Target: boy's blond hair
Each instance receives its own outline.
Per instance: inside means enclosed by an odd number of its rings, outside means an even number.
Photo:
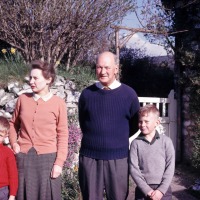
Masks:
[[[147,114],[152,113],[156,115],[156,117],[160,118],[158,117],[160,117],[160,113],[156,106],[152,104],[148,104],[140,108],[139,113],[139,118],[146,115]]]
[[[6,134],[8,134],[9,128],[10,128],[9,121],[7,120],[8,119],[2,116],[0,116],[0,132],[2,132]]]

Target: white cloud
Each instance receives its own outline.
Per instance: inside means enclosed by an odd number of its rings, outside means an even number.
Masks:
[[[165,49],[161,46],[153,44],[146,40],[144,36],[142,34],[138,33],[136,33],[136,35],[135,33],[131,39],[130,39],[126,45],[128,47],[134,47],[142,49],[140,50],[145,50],[147,55],[152,56],[163,56],[167,55],[167,53]]]

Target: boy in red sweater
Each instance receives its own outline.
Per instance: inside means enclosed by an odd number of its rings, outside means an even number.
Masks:
[[[4,138],[5,139],[8,135],[9,127],[9,123],[7,119],[4,117],[0,116],[0,200],[15,200],[16,192],[17,194],[18,184],[18,175],[15,157],[11,149],[6,146],[3,145]]]

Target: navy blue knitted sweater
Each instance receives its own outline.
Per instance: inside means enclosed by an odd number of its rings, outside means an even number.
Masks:
[[[124,84],[115,89],[111,90],[104,90],[100,89],[94,84],[83,90],[79,100],[79,120],[83,136],[81,144],[80,154],[92,158],[106,160],[119,159],[123,158],[128,157],[129,145],[129,132],[130,130],[129,123],[132,117],[138,112],[139,108],[139,103],[138,98],[134,90],[128,86]]]

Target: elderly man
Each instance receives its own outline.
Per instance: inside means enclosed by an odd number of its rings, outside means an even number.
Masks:
[[[137,113],[139,109],[139,103],[137,95],[133,89],[126,85],[116,80],[116,76],[118,72],[118,64],[116,56],[110,52],[103,52],[98,56],[96,66],[96,74],[99,81],[83,90],[79,100],[79,121],[83,135],[80,152],[79,163],[79,181],[82,194],[84,200],[102,200],[104,191],[105,189],[107,200],[125,200],[128,194],[128,163],[129,141],[129,135],[134,133],[131,127],[135,122],[137,125]]]

